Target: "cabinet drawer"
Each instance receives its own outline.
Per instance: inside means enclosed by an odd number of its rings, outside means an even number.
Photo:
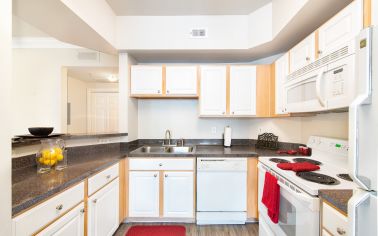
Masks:
[[[130,171],[131,170],[194,170],[194,161],[192,158],[178,159],[163,159],[159,158],[147,159],[142,158],[138,159],[130,159],[129,164]]]
[[[348,230],[348,224],[347,217],[343,215],[339,212],[327,204],[323,202],[323,215],[322,219],[323,227],[328,230],[331,234],[336,235],[348,235],[347,228]]]
[[[50,222],[54,220],[62,215],[70,209],[79,203],[84,200],[84,184],[83,182],[57,195],[35,207],[20,215],[13,219],[13,236],[18,236],[31,235]]]
[[[110,182],[115,178],[119,176],[119,165],[118,163],[114,165],[89,178],[88,181],[88,194],[89,196],[105,185]]]

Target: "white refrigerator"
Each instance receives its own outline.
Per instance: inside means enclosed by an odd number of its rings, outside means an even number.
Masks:
[[[359,187],[354,193],[348,204],[348,213],[349,235],[360,236],[378,236],[377,215],[377,185],[378,153],[378,27],[371,27],[363,30],[357,38],[356,43],[356,96],[349,108],[349,170],[350,174]]]

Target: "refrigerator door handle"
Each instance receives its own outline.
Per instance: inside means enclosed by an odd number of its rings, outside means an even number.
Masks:
[[[357,236],[356,227],[357,218],[356,220],[357,215],[356,212],[359,205],[369,197],[369,195],[367,192],[361,191],[357,191],[348,202],[348,210],[349,234],[353,236]]]

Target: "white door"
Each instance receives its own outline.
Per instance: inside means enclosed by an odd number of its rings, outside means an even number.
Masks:
[[[162,66],[152,66],[139,65],[131,67],[131,95],[157,95],[162,94]]]
[[[119,103],[118,92],[90,92],[89,95],[90,96],[88,104],[89,108],[88,109],[88,131],[91,133],[101,133],[118,132],[118,112],[119,108],[118,105]]]
[[[362,5],[362,0],[356,0],[351,3],[331,19],[319,28],[319,50],[320,56],[325,56],[337,50],[342,48],[347,45],[354,47],[354,40],[355,38],[363,28]]]
[[[81,203],[81,204],[77,206],[64,215],[52,224],[39,233],[36,235],[38,236],[83,236],[84,234],[84,203]]]
[[[200,115],[226,115],[226,66],[201,66],[201,75],[200,98]]]
[[[119,178],[117,178],[94,194],[88,198],[88,236],[111,236],[117,229],[119,225]]]
[[[197,66],[166,66],[166,95],[197,95]]]
[[[291,73],[309,64],[315,60],[315,35],[313,32],[312,34],[300,42],[300,43],[290,50],[290,73]]]
[[[286,99],[284,96],[285,94],[284,89],[284,85],[286,81],[286,79],[288,75],[289,67],[288,62],[289,58],[287,52],[286,54],[279,58],[275,63],[275,113],[278,114],[286,114],[287,112],[286,105]]]
[[[181,217],[192,218],[194,215],[194,193],[193,172],[164,172],[164,217]]]
[[[231,115],[256,115],[256,66],[231,66],[230,69],[230,111]]]
[[[159,217],[159,172],[155,171],[131,171],[129,174],[129,217]]]

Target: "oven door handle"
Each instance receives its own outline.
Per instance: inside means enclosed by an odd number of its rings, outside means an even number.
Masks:
[[[310,197],[302,193],[299,193],[294,190],[290,189],[289,187],[282,183],[278,181],[279,182],[277,182],[279,186],[287,191],[293,195],[297,198],[298,198],[302,201],[309,203],[311,211],[318,211],[319,209],[319,199],[317,198]]]
[[[325,107],[326,102],[323,99],[321,95],[321,81],[323,77],[324,73],[324,69],[321,69],[318,75],[317,74],[316,83],[316,95],[319,102],[322,107]]]

